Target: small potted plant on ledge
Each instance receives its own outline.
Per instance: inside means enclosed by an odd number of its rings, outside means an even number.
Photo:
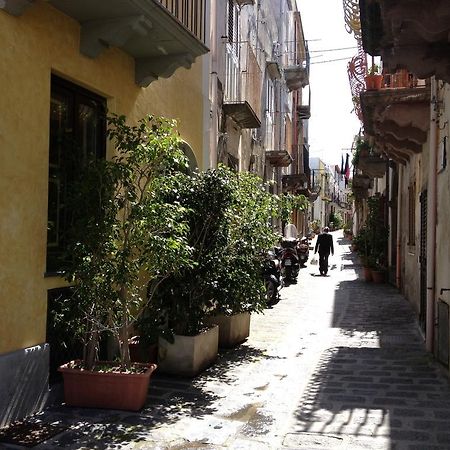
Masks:
[[[376,64],[372,63],[371,67],[368,72],[366,76],[364,77],[366,85],[366,89],[369,90],[377,90],[381,89],[383,80],[383,76],[380,71],[379,66]]]
[[[162,280],[190,263],[190,251],[186,239],[188,227],[184,220],[185,209],[179,205],[166,203],[164,199],[172,177],[187,165],[173,121],[149,116],[134,126],[127,125],[125,116],[108,118],[108,135],[115,148],[115,156],[110,160],[88,160],[80,170],[80,178],[74,187],[70,208],[73,213],[70,241],[70,262],[65,276],[73,285],[79,313],[72,323],[72,329],[84,342],[83,358],[64,365],[60,368],[64,379],[65,400],[68,405],[133,410],[141,409],[146,399],[150,375],[156,368],[155,364],[132,364],[129,349],[129,340],[135,322],[144,312],[154,292],[147,293],[146,286],[153,280]],[[106,334],[116,342],[120,355],[118,362],[102,362],[98,360],[99,341]]]

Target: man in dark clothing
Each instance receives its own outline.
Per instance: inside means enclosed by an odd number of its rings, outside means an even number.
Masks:
[[[319,234],[315,247],[315,253],[319,252],[319,269],[321,275],[326,275],[328,270],[328,259],[331,250],[331,254],[334,255],[334,251],[332,235],[328,234],[330,228],[326,227],[323,229],[323,233]]]

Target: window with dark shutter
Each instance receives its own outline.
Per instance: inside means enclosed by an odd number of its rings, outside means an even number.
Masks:
[[[408,201],[409,205],[408,212],[408,245],[413,246],[415,245],[415,215],[416,203],[415,199],[416,195],[416,187],[415,183],[411,183],[408,189]]]
[[[238,14],[239,12],[234,0],[228,0],[227,14],[228,38],[228,42],[230,45],[234,54],[238,56],[239,40],[239,25]]]
[[[49,168],[48,191],[47,251],[46,270],[47,274],[58,273],[64,269],[64,256],[66,244],[67,231],[70,225],[71,212],[67,206],[67,201],[73,183],[81,165],[92,157],[105,158],[106,140],[106,126],[105,122],[106,100],[74,84],[52,75],[51,86],[50,113]]]

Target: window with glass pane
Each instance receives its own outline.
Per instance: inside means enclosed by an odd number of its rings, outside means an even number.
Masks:
[[[48,217],[47,240],[47,272],[61,272],[64,268],[64,254],[67,231],[69,226],[71,213],[68,209],[66,201],[78,170],[86,162],[89,157],[105,157],[106,132],[105,119],[106,103],[104,99],[78,86],[54,76],[52,80],[50,107],[49,175],[48,186]]]

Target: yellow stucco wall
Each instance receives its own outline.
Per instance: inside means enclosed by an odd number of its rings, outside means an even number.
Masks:
[[[134,60],[119,49],[107,49],[96,60],[85,57],[79,53],[79,24],[41,0],[37,0],[20,18],[0,12],[0,150],[0,354],[45,342],[47,289],[64,285],[63,279],[53,277],[44,278],[46,254],[48,160],[50,92],[50,75],[54,73],[106,97],[110,111],[126,115],[133,121],[149,113],[179,119],[180,136],[192,147],[201,168],[203,135],[202,124],[202,70],[203,58],[198,58],[190,70],[179,68],[171,78],[158,80],[145,89],[139,88],[134,82]]]

